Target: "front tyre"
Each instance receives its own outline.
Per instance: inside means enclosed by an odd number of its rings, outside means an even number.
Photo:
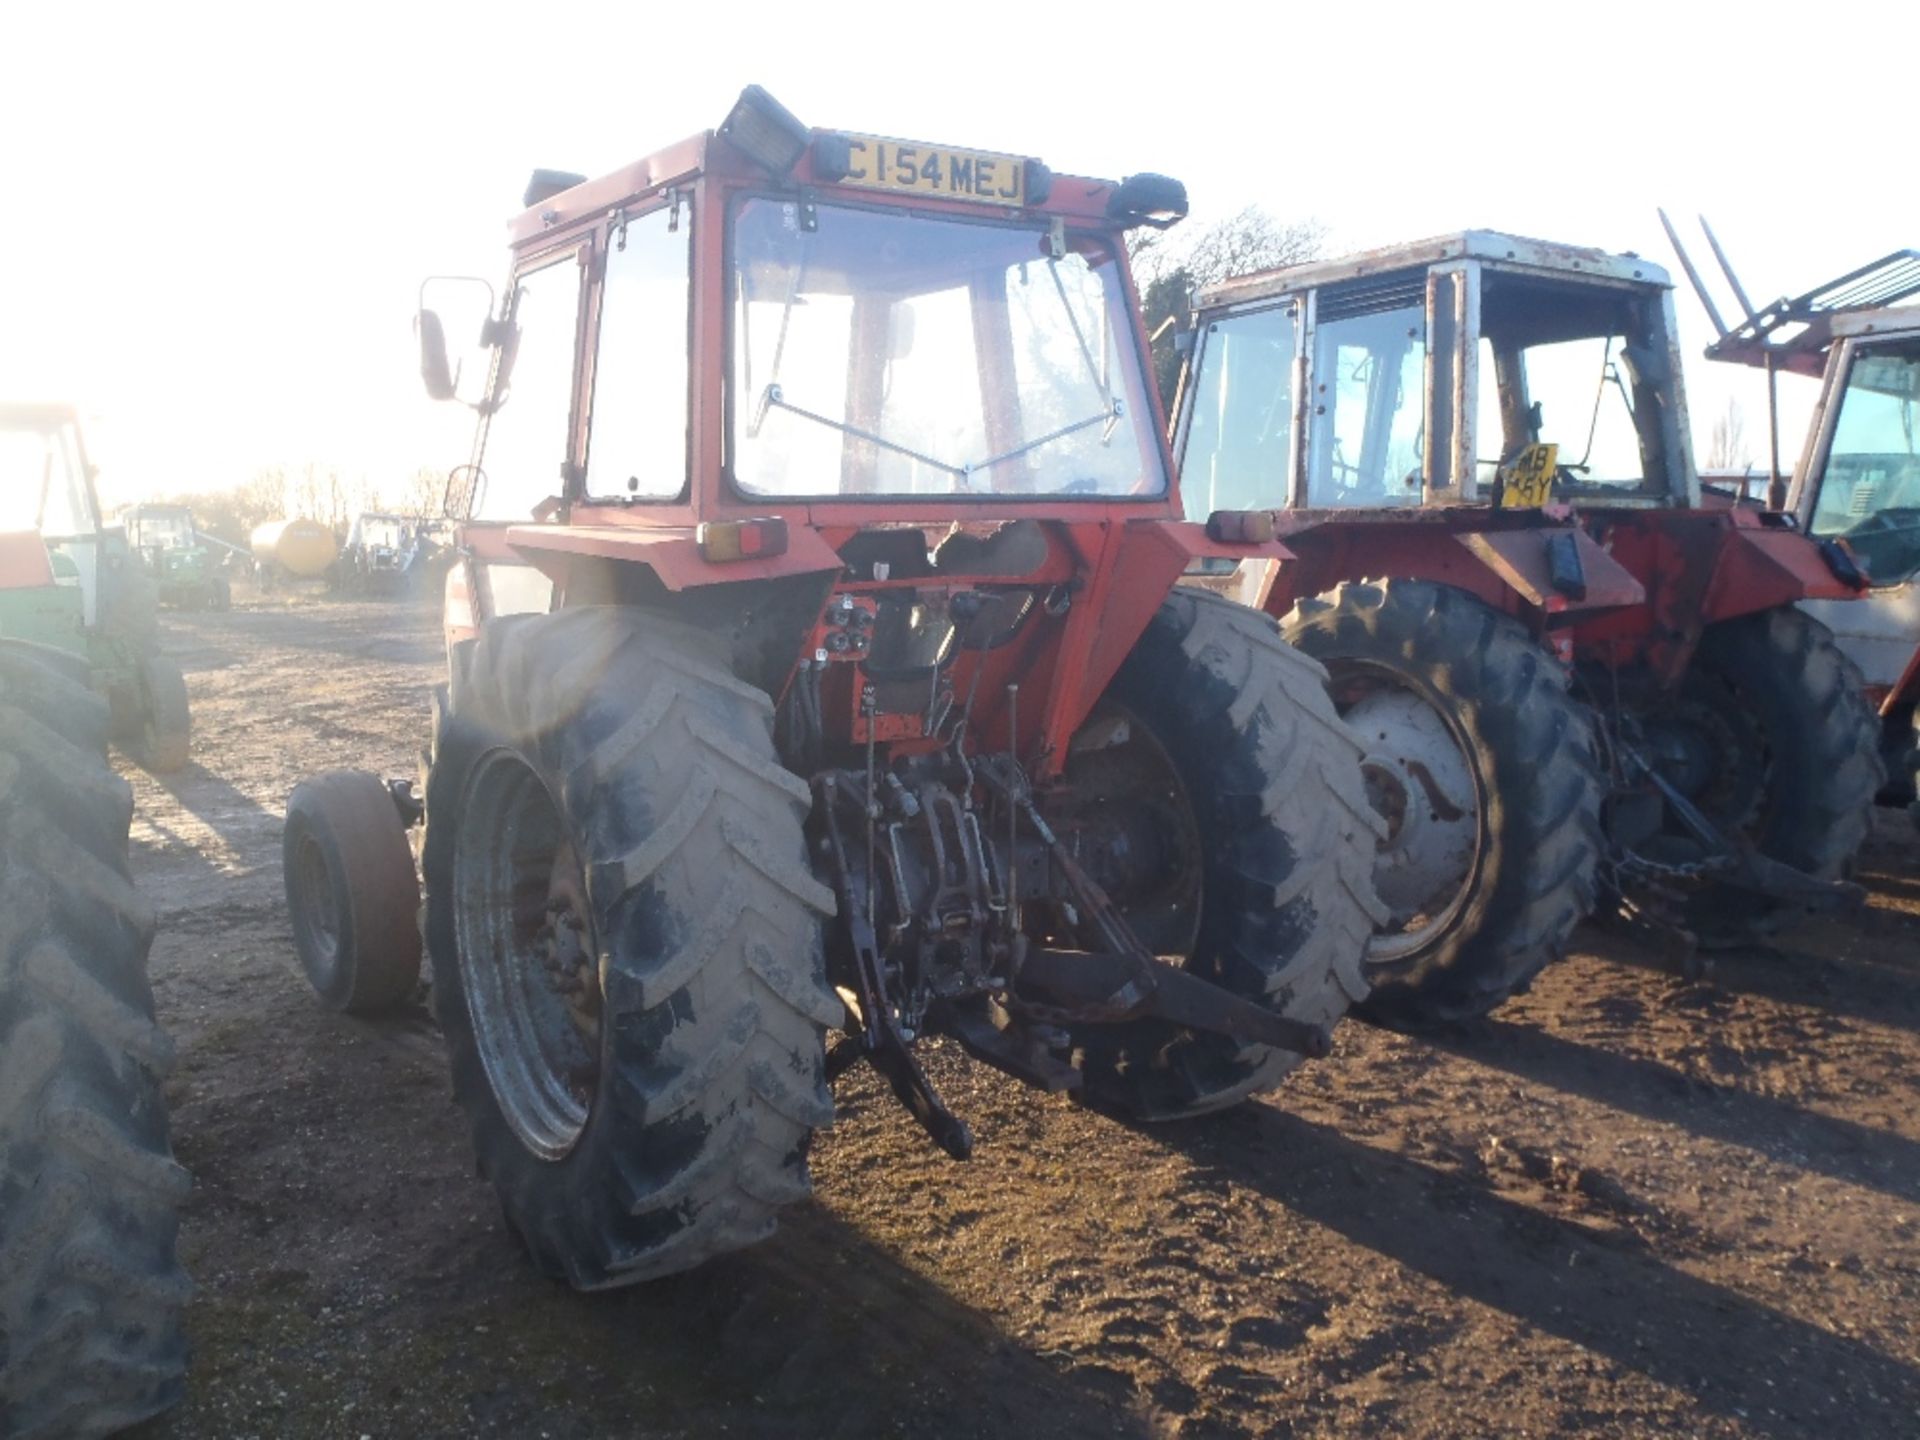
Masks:
[[[283,833],[283,877],[296,948],[309,981],[326,1005],[351,1014],[374,1015],[395,1009],[415,998],[420,975],[419,887],[407,834],[389,789],[376,777],[364,771],[331,771],[300,783],[289,799]]]
[[[480,1166],[498,1190],[507,1220],[542,1270],[584,1289],[626,1284],[675,1273],[771,1234],[778,1209],[808,1196],[807,1139],[833,1112],[824,1077],[824,1029],[844,1016],[826,982],[821,921],[835,901],[809,870],[802,830],[810,792],[774,755],[771,700],[715,658],[712,635],[628,609],[595,607],[491,621],[472,648],[454,710],[437,744],[428,790],[425,865],[435,1005],[449,1045],[456,1093],[472,1123]]]
[[[187,765],[190,751],[190,710],[187,686],[181,669],[171,658],[154,652],[142,656],[138,663],[138,688],[141,699],[140,725],[135,757],[145,769],[157,774],[176,772]]]
[[[1282,624],[1286,638],[1328,667],[1335,704],[1367,748],[1364,766],[1371,798],[1388,826],[1374,866],[1376,886],[1390,917],[1369,946],[1367,972],[1372,992],[1359,1014],[1380,1024],[1415,1029],[1479,1018],[1526,989],[1545,964],[1563,954],[1572,931],[1594,905],[1604,788],[1585,711],[1569,694],[1567,672],[1522,626],[1462,591],[1424,580],[1343,583],[1327,597],[1303,600]]]
[[[1150,826],[1168,851],[1162,885],[1113,897],[1157,954],[1184,953],[1186,969],[1304,1023],[1331,1026],[1367,991],[1360,963],[1379,912],[1370,877],[1380,822],[1366,801],[1356,742],[1332,710],[1321,667],[1281,641],[1271,618],[1208,593],[1182,588],[1167,598],[1108,692],[1150,734],[1128,745],[1167,759],[1164,779],[1109,787],[1118,801],[1145,791],[1172,797],[1173,810]],[[1085,1026],[1074,1032],[1088,1103],[1141,1120],[1166,1120],[1217,1110],[1277,1085],[1301,1056],[1147,1019],[1123,1025]],[[1110,747],[1087,749],[1082,737],[1066,768],[1067,790],[1103,788],[1095,777]],[[1191,868],[1193,900],[1182,899],[1179,876]]]

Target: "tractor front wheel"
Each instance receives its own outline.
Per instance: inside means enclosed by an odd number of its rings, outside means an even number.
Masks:
[[[1406,1030],[1478,1018],[1524,990],[1547,963],[1563,954],[1572,930],[1593,907],[1601,842],[1602,779],[1586,714],[1568,692],[1567,672],[1522,626],[1465,592],[1422,580],[1341,584],[1329,597],[1302,601],[1282,625],[1288,639],[1328,667],[1335,704],[1367,750],[1363,764],[1370,797],[1388,826],[1375,861],[1374,880],[1390,918],[1368,948],[1370,994],[1361,1015]]]
[[[312,986],[329,1007],[365,1016],[390,1010],[415,998],[420,972],[419,887],[406,831],[388,788],[377,777],[362,771],[333,771],[300,783],[290,797],[283,833],[283,872],[296,948]]]
[[[1076,740],[1066,768],[1066,827],[1123,823],[1159,858],[1156,882],[1114,891],[1112,898],[1155,954],[1184,956],[1185,968],[1297,1021],[1331,1027],[1367,992],[1361,964],[1378,911],[1370,875],[1380,823],[1367,802],[1356,743],[1332,710],[1322,668],[1282,641],[1271,618],[1206,592],[1183,588],[1168,597],[1109,691],[1122,713],[1095,717]],[[1216,1110],[1277,1085],[1301,1060],[1296,1054],[1154,1020],[1080,1027],[1074,1033],[1088,1103],[1140,1120],[1169,1120]]]
[[[188,762],[190,745],[190,704],[184,675],[177,664],[165,655],[147,654],[139,660],[140,728],[135,758],[152,773],[167,773],[183,769]]]
[[[806,783],[780,766],[772,741],[772,701],[715,657],[713,635],[629,609],[597,607],[493,620],[470,650],[454,710],[436,744],[428,790],[425,868],[435,1005],[448,1041],[456,1093],[472,1123],[480,1167],[497,1189],[508,1223],[543,1271],[583,1289],[615,1286],[675,1273],[771,1234],[779,1209],[808,1196],[807,1139],[833,1115],[824,1075],[824,1028],[842,1022],[844,1008],[826,984],[822,924],[835,899],[810,871],[802,827],[811,799]]]

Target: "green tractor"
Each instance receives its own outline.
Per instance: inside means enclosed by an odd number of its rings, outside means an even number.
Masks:
[[[172,1154],[163,1085],[175,1051],[157,1022],[146,965],[156,914],[131,883],[128,850],[133,790],[108,764],[107,745],[116,723],[136,716],[149,758],[184,762],[187,702],[178,670],[153,655],[139,628],[151,633],[151,591],[119,532],[103,530],[74,415],[68,407],[0,405],[0,1437],[72,1440],[115,1433],[179,1401],[187,1355],[183,1316],[191,1287],[176,1257],[179,1215],[191,1182]]]
[[[228,610],[231,605],[231,583],[220,571],[221,559],[215,557],[213,546],[221,543],[197,530],[190,507],[178,504],[151,503],[131,507],[122,517],[130,549],[145,565],[155,585],[160,604],[191,610]]]
[[[20,640],[69,654],[84,666],[90,688],[108,702],[112,737],[151,772],[183,768],[188,759],[190,720],[186,684],[178,665],[158,652],[155,613],[157,597],[153,580],[133,554],[123,530],[103,526],[75,410],[63,404],[0,404],[0,641]]]

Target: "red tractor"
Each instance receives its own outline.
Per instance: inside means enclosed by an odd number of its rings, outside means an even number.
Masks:
[[[1412,1026],[1481,1015],[1529,982],[1601,893],[1678,947],[1751,938],[1794,910],[1848,899],[1840,874],[1862,838],[1878,767],[1849,667],[1825,628],[1793,607],[1805,598],[1854,596],[1859,579],[1840,553],[1816,545],[1783,520],[1702,494],[1692,463],[1667,276],[1643,260],[1482,231],[1234,279],[1201,296],[1173,439],[1188,513],[1222,530],[1232,514],[1269,508],[1296,565],[1239,564],[1211,582],[1281,619],[1285,637],[1329,666],[1341,711],[1365,738],[1370,792],[1389,824],[1375,877],[1391,918],[1370,952],[1370,1015]]]
[[[450,499],[463,522],[445,606],[450,672],[422,791],[348,771],[303,783],[290,802],[284,839],[290,907],[302,961],[326,1000],[353,1011],[404,1000],[417,985],[419,888],[405,830],[418,819],[433,997],[482,1166],[537,1265],[584,1288],[675,1273],[772,1231],[777,1210],[808,1194],[808,1137],[831,1118],[830,1080],[865,1059],[945,1150],[964,1158],[974,1142],[915,1060],[915,1041],[940,1034],[1019,1079],[1137,1118],[1192,1116],[1273,1087],[1362,995],[1377,820],[1320,667],[1282,642],[1271,619],[1175,583],[1198,560],[1285,559],[1272,541],[1218,537],[1183,517],[1146,362],[1124,235],[1184,215],[1183,188],[1152,174],[1117,183],[1057,175],[1033,159],[807,128],[753,86],[723,125],[596,181],[541,172],[510,230],[513,268],[502,300],[480,302],[481,434]],[[439,303],[420,313],[423,374],[436,397],[460,391]]]

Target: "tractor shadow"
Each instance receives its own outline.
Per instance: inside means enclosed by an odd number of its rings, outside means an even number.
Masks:
[[[144,887],[170,911],[210,902],[219,888],[247,881],[277,863],[283,816],[280,809],[266,805],[196,761],[177,771],[163,775],[125,766],[135,786],[136,802],[131,844],[137,875]]]
[[[1793,932],[1770,944],[1732,948],[1703,955],[1707,968],[1701,982],[1714,990],[1920,1033],[1920,966],[1911,957],[1920,955],[1920,918],[1872,911],[1839,922],[1849,931],[1879,940],[1905,932],[1911,943],[1906,951],[1878,942],[1863,954],[1848,946],[1807,949],[1796,946]],[[1679,974],[1671,963],[1614,932],[1588,925],[1577,936],[1578,949],[1606,962],[1635,968],[1679,982]],[[1811,932],[1800,931],[1797,938],[1812,939]]]
[[[1663,1063],[1584,1045],[1528,1026],[1490,1019],[1476,1023],[1470,1036],[1432,1036],[1428,1042],[1461,1060],[1593,1101],[1612,1110],[1679,1127],[1703,1139],[1743,1148],[1772,1160],[1880,1192],[1898,1200],[1920,1204],[1920,1142],[1884,1130],[1806,1110],[1790,1102],[1687,1073]]]
[[[904,1266],[831,1212],[813,1204],[789,1214],[773,1241],[682,1277],[597,1299],[568,1296],[621,1352],[646,1355],[649,1368],[703,1391],[698,1428],[754,1436],[866,1436],[891,1432],[921,1436],[1148,1436],[1148,1426],[1118,1395],[1089,1388],[1013,1341],[989,1319]],[[716,1415],[711,1407],[720,1397],[733,1397],[738,1409]]]
[[[1198,1167],[1270,1197],[1297,1215],[1480,1304],[1693,1397],[1698,1406],[1761,1434],[1803,1437],[1817,1417],[1855,1436],[1910,1436],[1920,1404],[1920,1372],[1878,1351],[1663,1264],[1640,1246],[1602,1241],[1580,1226],[1495,1193],[1478,1183],[1349,1139],[1329,1128],[1260,1104],[1185,1126],[1151,1132],[1183,1152]]]

